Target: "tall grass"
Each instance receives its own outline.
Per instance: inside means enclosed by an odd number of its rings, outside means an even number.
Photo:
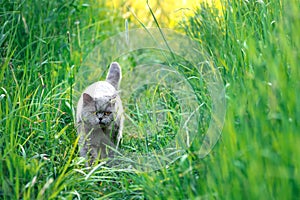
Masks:
[[[205,159],[200,159],[191,152],[184,154],[174,164],[153,172],[139,172],[129,169],[116,169],[107,167],[101,162],[91,170],[85,167],[77,152],[77,139],[74,123],[74,109],[72,105],[73,84],[76,80],[77,70],[87,54],[101,41],[123,29],[123,20],[120,12],[105,8],[105,2],[101,3],[92,1],[73,1],[69,3],[54,1],[1,1],[0,6],[0,63],[0,199],[87,199],[92,198],[109,199],[249,199],[298,199],[300,192],[299,158],[300,152],[299,118],[300,114],[299,53],[300,41],[298,31],[300,27],[299,13],[300,9],[298,0],[251,1],[223,1],[223,11],[202,3],[194,16],[180,24],[185,33],[196,40],[205,48],[223,76],[227,100],[227,112],[222,137],[211,153]],[[143,90],[140,95],[146,97],[140,101],[149,106],[147,99],[160,101],[161,105],[177,107],[172,94],[168,91],[166,97],[171,101],[165,101],[155,94],[158,90],[154,87]],[[157,138],[152,138],[156,145],[164,146],[173,135],[169,136],[172,126],[166,128],[160,136],[168,135],[159,143]],[[127,137],[123,144],[138,150],[141,145]],[[148,121],[141,120],[139,126],[151,126]],[[134,119],[139,117],[134,109],[129,107]],[[171,109],[175,119],[179,118],[178,110]],[[132,58],[127,56],[129,64],[136,61]],[[129,101],[135,106],[137,97]],[[143,59],[142,55],[137,52],[138,59]],[[133,70],[129,66],[125,71]],[[172,122],[171,116],[167,121]]]
[[[199,9],[195,17],[185,24],[185,29],[188,34],[200,41],[210,53],[216,64],[223,72],[223,78],[227,87],[228,104],[226,121],[222,139],[211,158],[207,158],[209,169],[205,176],[207,184],[203,187],[222,198],[262,198],[288,199],[299,198],[299,163],[297,158],[299,154],[299,100],[297,80],[299,76],[299,37],[297,31],[300,27],[299,20],[299,1],[227,1],[224,6],[221,17],[217,11],[205,6]]]
[[[94,43],[118,31],[118,23],[122,21],[115,12],[90,6],[96,2],[88,2],[74,1],[70,2],[46,1],[1,1],[0,11],[1,35],[1,61],[0,78],[1,82],[0,89],[1,98],[0,103],[0,172],[0,193],[1,199],[49,199],[76,195],[74,188],[81,177],[72,179],[75,173],[69,170],[80,161],[76,160],[77,155],[76,136],[73,122],[72,87],[76,70],[82,60]],[[99,32],[100,28],[107,27],[106,31]],[[112,20],[116,26],[111,26]],[[81,188],[86,188],[88,184]],[[105,178],[109,178],[108,174]]]

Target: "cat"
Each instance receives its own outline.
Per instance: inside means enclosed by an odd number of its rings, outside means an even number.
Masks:
[[[92,84],[85,89],[80,98],[77,105],[76,118],[77,126],[78,126],[77,130],[79,137],[80,156],[88,159],[91,166],[97,159],[110,158],[114,157],[114,152],[112,148],[117,149],[122,138],[123,122],[124,120],[122,102],[119,95],[119,86],[122,78],[121,69],[117,62],[110,63],[111,64],[105,81],[99,81]]]

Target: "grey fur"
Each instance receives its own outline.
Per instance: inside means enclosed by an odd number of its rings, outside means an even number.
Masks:
[[[113,157],[113,151],[108,148],[117,148],[122,137],[123,121],[124,120],[122,103],[118,91],[121,78],[121,69],[118,63],[115,62],[111,64],[106,80],[107,81],[99,81],[94,83],[86,88],[80,98],[77,105],[76,121],[78,126],[77,131],[79,135],[79,140],[80,156],[90,160],[91,165],[96,159],[109,157]]]

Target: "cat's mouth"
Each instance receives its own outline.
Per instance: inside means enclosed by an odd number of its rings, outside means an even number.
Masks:
[[[101,127],[107,126],[106,125],[106,123],[99,121],[100,128]]]

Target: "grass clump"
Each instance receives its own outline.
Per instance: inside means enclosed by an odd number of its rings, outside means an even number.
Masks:
[[[300,84],[296,84],[299,71],[297,64],[299,60],[299,37],[296,30],[300,28],[298,17],[299,5],[297,1],[233,1],[224,3],[221,15],[215,10],[205,6],[198,10],[197,14],[185,24],[185,31],[192,37],[199,40],[205,47],[223,74],[223,78],[227,87],[227,115],[221,143],[216,148],[212,157],[207,159],[213,167],[206,174],[205,180],[209,181],[205,188],[211,191],[212,196],[217,193],[220,198],[247,198],[251,199],[263,196],[267,198],[296,198],[299,193],[299,176],[297,172],[299,165],[296,159],[299,149],[299,135],[297,130],[299,125],[299,98],[297,92]]]
[[[85,54],[85,49],[92,46],[94,41],[108,36],[118,30],[117,21],[121,21],[116,14],[111,14],[109,18],[105,17],[111,10],[99,10],[90,6],[95,2],[83,2],[79,1],[65,2],[53,1],[49,2],[43,1],[1,1],[0,5],[1,27],[0,87],[0,183],[0,199],[51,199],[74,196],[81,189],[77,189],[77,181],[81,176],[71,170],[81,160],[76,160],[77,154],[76,140],[77,136],[74,128],[72,98],[72,87],[74,80],[74,74]],[[107,32],[99,34],[99,27],[108,25],[111,21],[116,21],[116,27],[110,27]]]

